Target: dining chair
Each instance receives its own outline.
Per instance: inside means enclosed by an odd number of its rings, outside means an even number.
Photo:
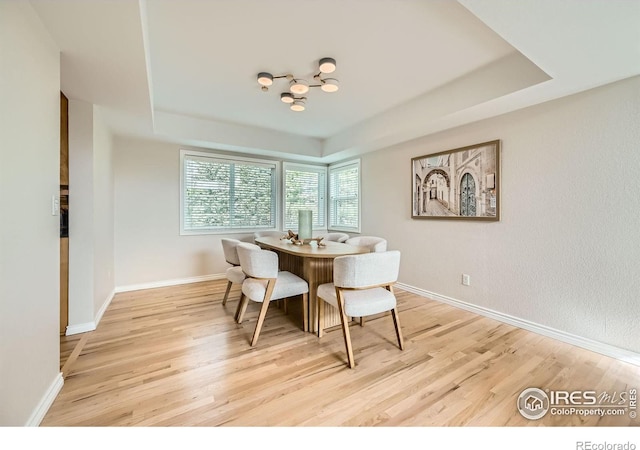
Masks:
[[[369,248],[370,252],[383,252],[387,251],[387,241],[383,238],[375,236],[357,236],[346,240],[345,243],[352,245],[360,246]],[[364,317],[359,317],[360,325],[363,326],[365,321]]]
[[[386,239],[380,237],[372,236],[356,236],[358,237],[353,237],[346,240],[345,243],[352,245],[365,247],[369,248],[371,252],[385,252],[387,249],[387,243]]]
[[[325,241],[333,241],[343,243],[348,239],[349,239],[349,235],[345,233],[337,232],[330,232],[320,236],[323,237]]]
[[[242,284],[246,277],[240,265],[240,262],[237,251],[237,245],[241,243],[240,240],[228,238],[222,238],[221,241],[226,262],[232,266],[226,270],[225,274],[228,281],[222,304],[223,306],[226,305],[232,284]]]
[[[242,269],[247,277],[243,283],[242,288],[243,297],[238,305],[237,322],[242,323],[249,300],[262,304],[251,342],[252,348],[257,343],[269,305],[271,301],[290,298],[302,294],[303,314],[303,331],[308,331],[308,313],[307,308],[309,287],[307,281],[287,271],[278,271],[278,254],[272,251],[260,249],[253,245],[241,243],[237,247],[238,254]]]
[[[349,368],[355,368],[355,363],[350,335],[348,317],[363,317],[390,311],[394,323],[399,349],[404,350],[403,339],[397,309],[397,301],[392,287],[398,278],[400,259],[400,251],[376,252],[338,257],[334,259],[333,274],[333,283],[322,284],[317,288],[318,306],[318,338],[322,337],[324,326],[323,302],[330,304],[338,309],[341,321]]]
[[[256,238],[263,237],[278,237],[278,238],[282,237],[287,233],[284,233],[280,231],[268,230],[263,230],[265,231],[260,231],[254,232],[254,241]]]

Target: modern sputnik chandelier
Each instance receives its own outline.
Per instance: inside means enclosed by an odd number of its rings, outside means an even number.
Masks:
[[[289,92],[283,92],[280,96],[281,101],[290,105],[290,109],[294,111],[304,111],[307,98],[304,95],[308,93],[310,89],[319,87],[322,91],[330,93],[335,92],[339,89],[339,83],[337,79],[333,78],[323,78],[323,74],[329,74],[334,72],[336,68],[336,63],[335,59],[326,57],[319,60],[318,68],[319,72],[313,76],[314,84],[310,84],[304,79],[298,78],[291,74],[288,74],[275,76],[267,72],[261,72],[257,75],[257,79],[262,91],[268,91],[275,79],[287,79],[289,86]]]

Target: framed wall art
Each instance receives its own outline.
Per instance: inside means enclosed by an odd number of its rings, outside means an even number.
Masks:
[[[411,163],[412,177],[412,219],[438,219],[498,221],[500,217],[500,178],[499,174],[500,158],[500,140],[496,140],[412,158]]]

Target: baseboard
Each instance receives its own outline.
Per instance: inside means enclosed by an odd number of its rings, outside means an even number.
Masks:
[[[63,387],[64,382],[62,373],[58,373],[44,395],[25,425],[27,427],[38,427],[44,418],[47,412]]]
[[[115,293],[127,292],[132,291],[179,285],[207,281],[226,279],[225,274],[211,274],[201,276],[178,279],[166,280],[154,282],[122,286],[116,287]]]
[[[103,302],[103,304],[96,315],[94,321],[97,327],[102,317],[108,306],[109,306],[115,295],[115,290],[113,290],[107,298],[105,302]]]
[[[93,331],[95,330],[97,326],[96,322],[87,322],[87,323],[72,325],[67,326],[66,333],[67,336]]]
[[[397,287],[404,290],[412,293],[487,317],[539,334],[592,351],[602,354],[606,356],[638,366],[640,366],[640,354],[608,344],[596,341],[532,322],[496,311],[432,292],[402,283],[396,283]]]
[[[65,334],[68,336],[93,331],[95,330],[103,315],[107,308],[110,304],[115,294],[115,290],[110,293],[110,294],[99,310],[94,319],[94,321],[80,324],[71,325],[67,326]]]

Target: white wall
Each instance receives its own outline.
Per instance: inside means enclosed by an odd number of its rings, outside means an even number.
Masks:
[[[111,134],[104,124],[100,108],[94,105],[93,114],[93,146],[94,156],[93,160],[94,182],[93,188],[94,218],[93,236],[94,256],[94,264],[93,268],[94,286],[93,298],[94,314],[101,315],[114,293],[114,187],[113,162],[113,147]]]
[[[69,318],[68,333],[74,334],[74,330],[87,331],[95,328],[93,299],[94,285],[93,263],[94,247],[94,195],[93,191],[94,177],[93,126],[93,104],[69,98],[69,295]]]
[[[114,291],[114,232],[113,225],[114,209],[112,151],[112,136],[103,123],[99,108],[89,103],[69,98],[69,325],[66,334],[74,334],[95,329],[102,313],[111,299]]]
[[[59,365],[59,215],[52,215],[52,196],[59,196],[60,67],[59,52],[28,2],[12,2],[0,1],[0,194],[0,314],[0,426],[37,425],[62,384]]]
[[[631,79],[492,119],[422,138],[362,156],[363,233],[386,236],[390,247],[403,251],[400,281],[414,287],[575,335],[636,352],[640,350],[640,76]],[[495,139],[502,140],[501,219],[498,223],[477,223],[464,221],[411,220],[411,202],[410,159],[414,157]],[[461,286],[461,273],[471,275],[472,286]]]
[[[180,149],[177,145],[129,138],[116,137],[114,141],[115,207],[115,283],[118,289],[127,289],[216,274],[223,274],[229,265],[225,262],[220,240],[224,235],[181,236],[179,219],[180,191]],[[252,234],[230,236],[239,239],[252,239]]]

